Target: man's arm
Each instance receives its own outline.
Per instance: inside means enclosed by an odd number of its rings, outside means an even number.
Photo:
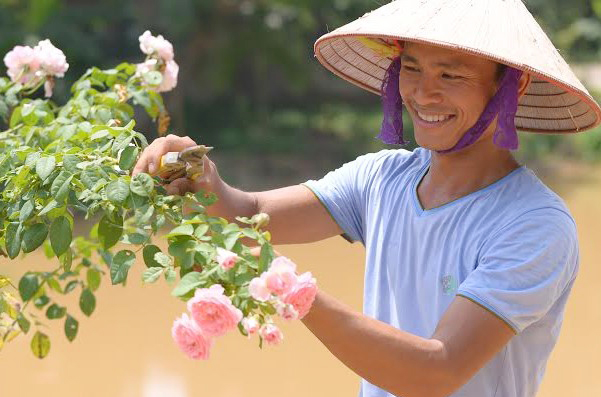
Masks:
[[[405,332],[356,312],[331,297],[320,291],[311,310],[302,320],[309,329],[336,357],[357,374],[371,383],[395,395],[406,397],[446,397],[464,384],[498,352],[502,349],[515,333],[507,324],[484,308],[461,296],[456,297],[442,318],[431,338],[427,339]]]
[[[195,192],[201,189],[214,192],[220,199],[206,210],[211,215],[225,218],[233,222],[236,216],[250,216],[262,212],[269,214],[270,222],[267,228],[272,234],[274,244],[289,244],[313,242],[341,234],[342,230],[314,194],[306,187],[299,185],[263,192],[246,192],[233,188],[220,178],[216,165],[206,156],[204,162],[205,174],[201,177],[192,181],[186,178],[179,178],[165,187],[169,193],[182,195],[189,191]],[[197,144],[190,138],[171,135],[163,138],[158,138],[144,150],[134,169],[133,174],[141,172],[155,172],[162,156],[168,152],[182,150]]]

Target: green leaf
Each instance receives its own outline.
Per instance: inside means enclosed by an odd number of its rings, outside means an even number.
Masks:
[[[148,268],[157,267],[163,267],[160,263],[156,261],[155,256],[158,253],[162,253],[160,249],[160,248],[155,245],[150,244],[150,245],[145,246],[143,250],[143,258],[145,263]]]
[[[51,211],[59,206],[59,205],[56,200],[52,199],[38,214],[38,216],[42,216],[45,215]]]
[[[87,282],[88,286],[92,291],[96,291],[99,287],[101,282],[101,274],[98,270],[91,268],[87,270]]]
[[[34,201],[33,199],[28,201],[21,207],[19,217],[20,222],[23,222],[27,220],[31,215],[35,207]]]
[[[53,305],[49,306],[46,312],[46,317],[49,319],[58,319],[63,317],[66,313],[66,308],[58,305],[59,304],[51,304]]]
[[[165,269],[161,267],[152,267],[147,269],[143,272],[142,279],[144,283],[153,283],[158,280],[158,279],[161,275]]]
[[[47,356],[49,352],[51,344],[49,339],[47,335],[39,331],[37,331],[33,338],[31,342],[31,349],[33,353],[36,357],[41,359]]]
[[[37,223],[25,229],[23,235],[23,239],[22,244],[23,252],[27,253],[32,252],[40,246],[41,246],[48,234],[48,228],[46,224],[42,223]]]
[[[20,312],[17,316],[17,322],[21,330],[26,334],[29,330],[31,325],[29,320]]]
[[[161,73],[157,71],[151,71],[143,74],[143,78],[145,82],[151,85],[158,85],[162,83],[163,77]]]
[[[133,177],[130,184],[130,188],[132,192],[141,196],[146,197],[152,193],[154,189],[154,182],[151,176],[145,173],[139,173]]]
[[[204,236],[210,228],[208,224],[204,223],[202,223],[197,226],[194,232],[194,236],[200,238]]]
[[[185,275],[180,281],[176,288],[172,291],[172,295],[178,297],[185,295],[196,288],[202,285],[206,282],[206,278],[204,278],[200,272],[190,272]]]
[[[48,284],[50,288],[58,293],[62,294],[63,292],[59,282],[54,278],[49,278],[47,281]]]
[[[39,309],[43,308],[45,305],[49,303],[50,299],[46,295],[42,295],[34,300],[34,305]]]
[[[55,157],[51,156],[46,157],[42,157],[36,161],[36,172],[43,182],[54,170],[56,165]]]
[[[18,287],[21,298],[23,302],[30,300],[34,296],[37,291],[39,286],[38,279],[37,275],[30,273],[23,276],[20,280]]]
[[[77,335],[78,330],[78,326],[79,324],[77,320],[69,315],[68,314],[65,321],[64,330],[65,334],[68,340],[71,342],[74,340]]]
[[[171,232],[164,237],[168,238],[182,235],[186,236],[190,236],[194,234],[194,229],[193,225],[189,224],[186,224],[175,227]]]
[[[69,272],[71,269],[73,257],[73,252],[71,249],[67,249],[59,258],[59,261],[62,266],[62,267],[65,272]]]
[[[110,271],[111,277],[111,281],[113,285],[125,282],[127,278],[128,272],[134,262],[136,257],[134,252],[129,250],[122,250],[117,253],[114,257],[111,266]]]
[[[119,240],[123,232],[123,219],[119,216],[114,222],[105,214],[99,223],[98,232],[99,238],[104,248],[108,249],[115,245]]]
[[[171,267],[173,264],[171,257],[161,252],[157,252],[154,256],[155,261],[159,263],[162,267]]]
[[[72,239],[72,233],[71,226],[69,221],[66,217],[62,216],[55,219],[51,225],[50,230],[50,240],[52,248],[56,255],[60,256],[68,250],[70,246]]]
[[[117,205],[124,203],[127,198],[129,194],[129,187],[127,183],[120,179],[116,179],[118,180],[113,181],[107,185],[105,189],[107,196],[110,201]]]
[[[168,283],[172,283],[176,280],[177,274],[174,268],[173,267],[169,267],[166,271],[165,274],[165,278]]]
[[[89,317],[95,309],[96,303],[96,299],[94,295],[90,289],[87,288],[82,291],[80,298],[79,303],[80,308],[85,315]]]
[[[265,271],[267,270],[275,255],[273,251],[273,250],[269,244],[264,244],[261,248],[259,260],[259,267],[258,271],[260,275],[261,274]]]
[[[18,223],[9,223],[6,229],[6,236],[5,240],[7,253],[11,259],[15,259],[18,255],[20,251],[21,247],[22,237],[22,226]]]
[[[68,195],[71,181],[73,177],[71,173],[66,171],[62,171],[54,180],[51,186],[50,192],[56,201],[60,203],[64,202]]]
[[[127,146],[121,153],[119,161],[119,168],[123,170],[129,170],[133,167],[136,162],[139,151],[138,146]]]
[[[79,157],[75,155],[71,154],[68,154],[63,156],[63,166],[65,170],[71,173],[76,173],[78,170],[77,165],[80,161]]]
[[[173,243],[169,245],[169,253],[175,258],[177,263],[185,270],[190,268],[194,265],[194,261],[195,251],[197,244],[193,241],[188,240],[186,241],[180,241]]]
[[[79,284],[79,281],[77,280],[73,280],[66,284],[64,291],[64,294],[67,294],[74,290]]]

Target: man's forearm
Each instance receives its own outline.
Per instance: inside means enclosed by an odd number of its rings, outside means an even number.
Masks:
[[[307,327],[336,357],[357,374],[371,383],[396,395],[405,397],[420,396],[446,396],[450,391],[448,386],[452,384],[451,375],[445,359],[444,347],[440,341],[422,338],[402,331],[356,312],[324,293],[320,291],[311,310],[302,320]]]

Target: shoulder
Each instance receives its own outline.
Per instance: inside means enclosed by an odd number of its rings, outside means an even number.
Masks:
[[[411,151],[403,149],[387,149],[365,154],[360,156],[349,164],[353,164],[354,168],[360,168],[362,172],[372,175],[378,175],[401,174],[411,169],[419,169],[429,163],[430,157],[430,151],[420,148]]]

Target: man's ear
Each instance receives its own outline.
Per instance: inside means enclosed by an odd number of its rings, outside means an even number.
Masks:
[[[532,80],[532,76],[525,72],[522,74],[518,83],[518,98],[520,98],[526,93],[527,89],[530,84]]]

